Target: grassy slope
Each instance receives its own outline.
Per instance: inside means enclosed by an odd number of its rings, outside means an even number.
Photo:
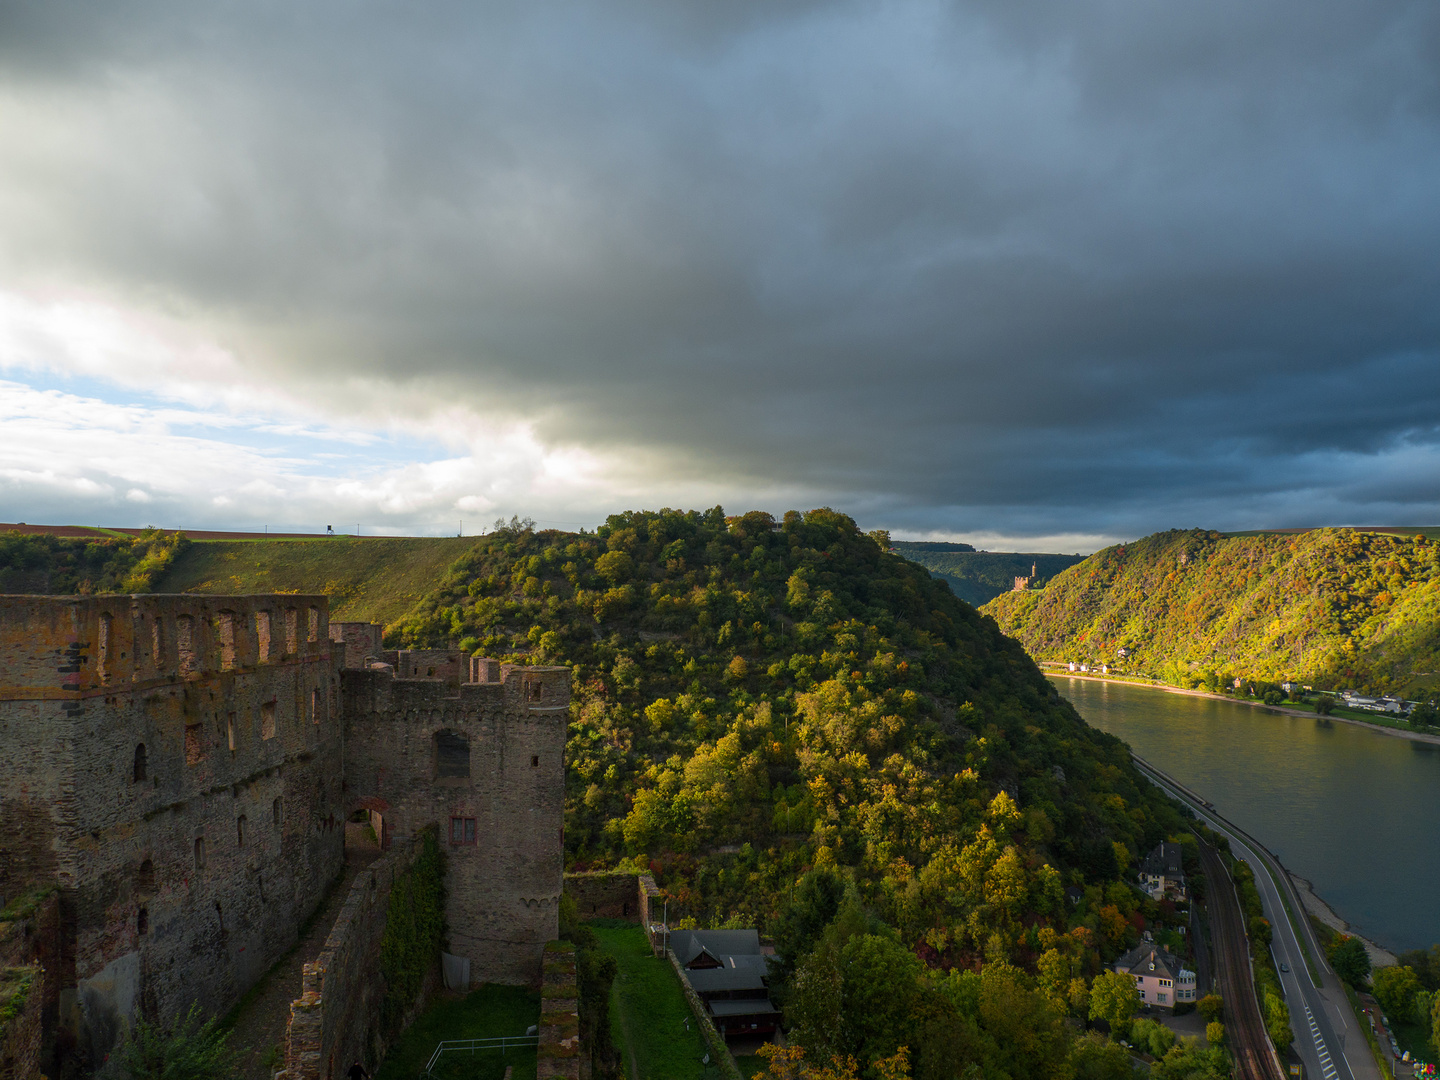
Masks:
[[[1169,682],[1188,685],[1210,673],[1272,680],[1294,677],[1327,688],[1351,685],[1418,696],[1440,688],[1440,545],[1411,537],[1328,529],[1297,534],[1230,537],[1198,530],[1161,533],[1102,551],[1055,578],[1044,590],[1001,595],[984,607],[1005,633],[1018,637],[1036,659],[1116,661],[1118,648],[1127,647],[1126,669],[1153,673]]]
[[[378,1080],[407,1080],[420,1075],[439,1042],[447,1040],[474,1039],[521,1035],[539,1020],[540,996],[527,988],[486,984],[463,998],[448,995],[429,1006],[394,1046],[376,1075]],[[445,1057],[435,1071],[436,1079],[501,1080],[507,1065],[515,1066],[512,1080],[527,1080],[536,1076],[536,1050],[532,1047],[511,1050],[503,1056],[498,1051]]]
[[[1032,565],[1042,580],[1050,578],[1082,560],[1082,556],[1035,553],[969,552],[935,550],[936,545],[895,541],[891,545],[897,554],[924,567],[937,577],[949,583],[956,596],[977,607],[1012,589],[1015,576],[1030,576]]]
[[[615,1046],[620,1047],[627,1074],[633,1080],[703,1078],[708,1072],[701,1059],[708,1053],[670,962],[655,957],[640,926],[623,928],[594,928],[603,950],[616,958],[619,969],[613,990],[611,1017]],[[719,1067],[712,1067],[707,1074],[719,1076]]]
[[[431,590],[456,558],[484,539],[470,538],[421,538],[405,539],[336,537],[318,541],[210,541],[191,544],[156,583],[153,591],[234,594],[265,592],[323,592],[331,597],[330,614],[333,619],[390,623],[407,613],[417,601]]]

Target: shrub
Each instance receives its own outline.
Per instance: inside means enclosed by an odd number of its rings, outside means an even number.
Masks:
[[[1207,1024],[1205,1033],[1207,1042],[1213,1046],[1219,1046],[1224,1045],[1226,1036],[1224,1024],[1217,1021],[1212,1021]]]

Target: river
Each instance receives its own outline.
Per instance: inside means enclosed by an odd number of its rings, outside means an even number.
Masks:
[[[1091,725],[1125,740],[1137,754],[1212,802],[1220,812],[1274,851],[1292,872],[1310,880],[1319,896],[1363,935],[1393,951],[1427,947],[1440,940],[1440,830],[1437,826],[1437,797],[1440,793],[1440,746],[1418,743],[1319,718],[1297,717],[1227,701],[1181,695],[1136,685],[1051,676],[1057,687]]]

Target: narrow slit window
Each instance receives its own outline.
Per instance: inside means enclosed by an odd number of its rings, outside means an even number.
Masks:
[[[165,636],[163,619],[157,616],[152,624],[152,657],[154,666],[158,669],[164,666],[165,660]]]
[[[538,755],[532,755],[531,762],[531,768],[538,767],[539,763],[539,759]]]
[[[276,734],[276,701],[263,702],[260,707],[261,723],[261,740],[273,739]]]
[[[240,815],[237,819],[236,827],[237,831],[237,846],[244,847],[246,843],[246,829],[247,819],[245,815]]]
[[[139,783],[147,780],[147,751],[144,743],[139,743],[135,748],[133,760],[133,782]]]
[[[194,840],[194,849],[195,865],[197,869],[203,869],[206,864],[206,853],[205,838],[199,837]]]
[[[232,712],[228,714],[226,725],[226,729],[228,748],[233,754],[237,750],[236,721],[236,714]]]
[[[282,797],[276,797],[272,803],[272,809],[273,827],[277,832],[281,829],[283,821],[283,801]]]
[[[307,642],[315,642],[319,640],[320,621],[319,610],[314,607],[310,607],[308,613]]]
[[[137,926],[137,935],[144,936],[148,934],[148,926],[149,922],[148,909],[142,906],[138,908],[136,924]]]
[[[286,655],[294,655],[298,650],[298,611],[293,608],[288,608],[285,613]]]
[[[311,704],[310,709],[312,722],[315,724],[320,724],[322,719],[322,709],[321,694],[319,689],[313,689],[311,696]]]
[[[108,681],[111,673],[110,669],[113,627],[113,618],[110,614],[106,613],[100,615],[98,630],[98,652],[97,671],[102,681]]]

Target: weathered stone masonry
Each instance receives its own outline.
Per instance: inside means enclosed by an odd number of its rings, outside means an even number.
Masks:
[[[375,663],[376,628],[330,627],[324,596],[224,596],[0,597],[0,896],[10,898],[33,886],[58,885],[62,943],[45,976],[59,988],[47,1055],[76,1043],[77,1061],[102,1057],[134,1010],[172,1018],[196,1000],[211,1013],[225,1010],[287,950],[343,864],[343,819],[356,808],[370,809],[387,846],[434,822],[447,846],[450,950],[471,960],[472,980],[539,984],[544,944],[555,936],[562,870],[563,756],[570,690],[568,669],[518,667],[442,654],[388,653]],[[369,955],[354,960],[354,969],[371,971]],[[327,1032],[341,1046],[351,1032]]]
[[[331,665],[324,597],[107,596],[103,597],[0,597],[0,893],[10,897],[36,884],[60,886],[68,970],[59,972],[58,1043],[78,1038],[78,1059],[98,1059],[111,1047],[122,1022],[138,1008],[168,1018],[196,1001],[213,1012],[227,1007],[291,945],[343,861],[341,727],[336,709],[339,672]]]
[[[437,823],[449,856],[447,916],[451,953],[470,959],[472,982],[540,983],[544,943],[556,937],[563,866],[563,760],[570,694],[569,668],[494,665],[494,682],[467,683],[431,678],[402,678],[385,671],[345,671],[342,679],[347,797],[351,806],[381,813],[385,838],[409,838],[428,823]]]

